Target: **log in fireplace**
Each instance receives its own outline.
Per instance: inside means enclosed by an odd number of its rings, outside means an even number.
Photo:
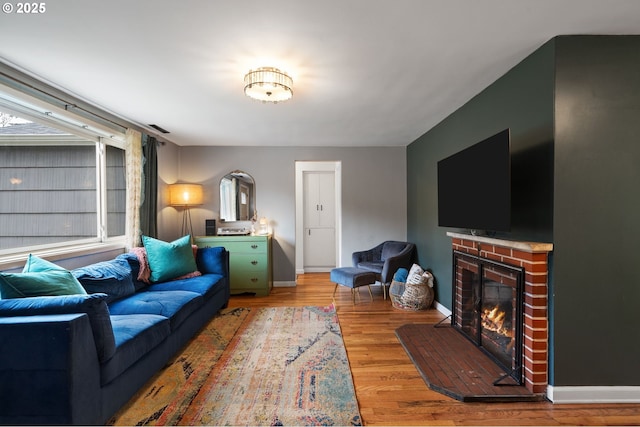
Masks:
[[[454,270],[453,291],[454,301],[451,324],[495,361],[506,373],[494,381],[494,385],[510,385],[523,383],[522,357],[523,291],[524,271],[522,267],[507,264],[454,250],[453,266]]]

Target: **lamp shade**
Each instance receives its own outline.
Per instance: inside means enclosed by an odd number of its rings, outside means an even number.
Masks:
[[[175,206],[188,206],[199,205],[203,203],[203,197],[202,186],[199,184],[191,184],[179,183],[177,184],[173,184],[169,186],[170,196],[170,205]]]

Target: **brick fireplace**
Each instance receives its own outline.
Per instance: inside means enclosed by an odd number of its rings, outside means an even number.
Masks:
[[[446,234],[452,238],[452,250],[482,259],[491,260],[523,269],[522,304],[522,325],[517,325],[522,334],[521,349],[516,353],[521,354],[522,378],[523,385],[531,392],[537,394],[545,393],[548,383],[548,257],[554,245],[547,243],[512,241],[452,232]],[[456,295],[455,288],[457,279],[454,275],[454,312],[463,313],[463,298]]]

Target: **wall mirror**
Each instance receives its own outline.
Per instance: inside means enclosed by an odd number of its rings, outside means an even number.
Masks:
[[[220,182],[220,221],[248,221],[256,218],[255,193],[255,183],[253,178],[248,173],[237,170],[224,175]]]

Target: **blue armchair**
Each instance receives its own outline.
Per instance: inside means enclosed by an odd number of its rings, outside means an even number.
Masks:
[[[386,241],[371,249],[352,253],[353,266],[362,269],[375,272],[383,288],[383,295],[386,300],[386,288],[391,282],[394,274],[400,268],[410,269],[415,260],[416,254],[416,249],[415,244],[407,242],[395,241]]]

